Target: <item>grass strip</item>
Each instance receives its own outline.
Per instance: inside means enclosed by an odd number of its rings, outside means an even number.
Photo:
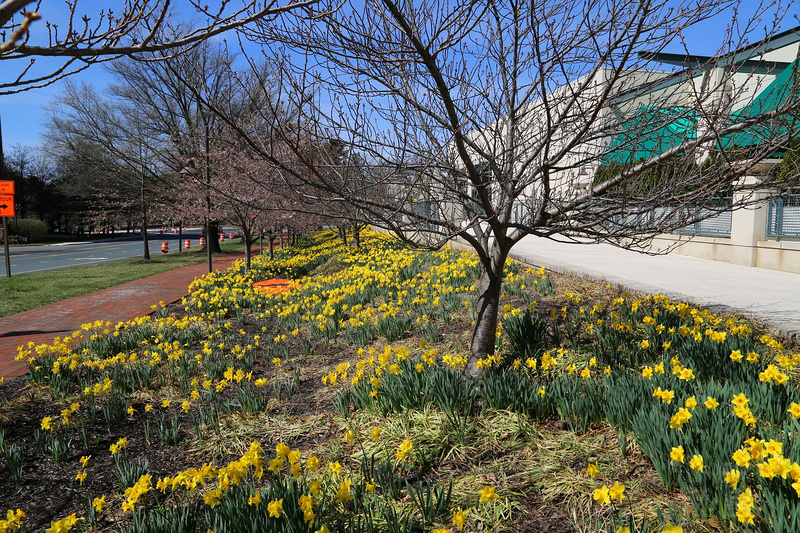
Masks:
[[[204,249],[196,249],[163,255],[152,255],[153,260],[145,263],[140,257],[93,265],[68,268],[28,274],[22,274],[0,279],[0,316],[5,316],[33,309],[70,298],[92,293],[100,290],[205,261],[207,257]],[[243,246],[232,240],[220,243],[223,252],[243,252]]]

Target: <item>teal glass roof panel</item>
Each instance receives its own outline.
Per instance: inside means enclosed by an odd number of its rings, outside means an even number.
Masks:
[[[654,157],[687,141],[696,138],[697,130],[697,111],[679,107],[662,107],[641,105],[626,123],[622,125],[622,132],[612,140],[609,152],[604,159],[604,164],[628,164]]]

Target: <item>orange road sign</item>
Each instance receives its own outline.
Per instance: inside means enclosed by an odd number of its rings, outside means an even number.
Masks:
[[[15,216],[14,201],[14,195],[0,195],[0,217],[11,217]]]
[[[0,180],[0,195],[15,195],[14,180]]]

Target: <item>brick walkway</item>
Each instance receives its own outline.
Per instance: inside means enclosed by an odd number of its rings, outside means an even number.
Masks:
[[[82,296],[76,297],[36,309],[0,318],[0,377],[10,378],[25,374],[28,370],[24,361],[15,361],[18,346],[33,342],[38,344],[49,343],[56,337],[63,337],[80,328],[81,324],[98,320],[115,322],[124,321],[152,313],[151,306],[161,301],[169,303],[179,300],[187,294],[187,288],[194,279],[207,273],[207,262],[202,262]],[[243,255],[237,254],[213,259],[214,270],[224,270]]]

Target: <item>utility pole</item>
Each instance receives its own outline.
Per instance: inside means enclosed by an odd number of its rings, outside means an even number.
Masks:
[[[147,211],[147,206],[145,202],[145,166],[143,144],[140,119],[137,112],[137,133],[139,137],[140,178],[140,199],[141,205],[142,227],[144,254],[144,260],[150,261],[151,257],[150,255],[147,228],[147,222],[148,216]]]
[[[206,190],[206,243],[208,267],[209,274],[213,271],[212,266],[212,253],[211,218],[210,178],[209,142],[209,127],[207,119],[203,116],[204,127],[205,131],[205,163],[204,167]]]

